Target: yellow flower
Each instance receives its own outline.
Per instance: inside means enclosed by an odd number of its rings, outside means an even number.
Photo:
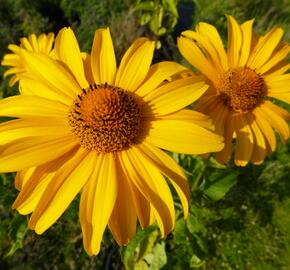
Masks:
[[[45,54],[52,57],[53,55],[53,51],[54,33],[49,33],[48,35],[44,34],[39,35],[37,38],[35,34],[29,35],[27,39],[26,37],[20,39],[20,46],[14,45],[16,44],[11,44],[8,46],[9,50],[13,52],[5,55],[0,65],[11,67],[4,73],[4,78],[10,75],[13,75],[9,82],[9,86],[13,86],[19,79],[19,75],[26,73],[24,68],[23,63],[19,54],[22,48],[28,51],[33,52]]]
[[[126,52],[117,68],[112,40],[108,29],[96,30],[90,60],[93,83],[89,84],[85,74],[81,54],[76,38],[70,28],[65,28],[60,31],[55,43],[55,54],[59,62],[43,54],[33,53],[24,50],[20,52],[30,78],[21,78],[21,85],[28,94],[6,98],[0,102],[0,115],[20,118],[0,125],[0,172],[18,171],[16,185],[20,193],[13,206],[22,214],[32,213],[28,226],[39,234],[47,230],[63,213],[77,194],[81,191],[80,216],[85,250],[91,255],[99,253],[103,233],[107,224],[118,244],[124,245],[135,235],[137,218],[143,228],[157,221],[162,235],[166,235],[174,228],[175,214],[173,200],[165,176],[175,189],[180,198],[186,217],[188,213],[188,201],[190,194],[186,178],[183,172],[173,159],[158,148],[184,153],[199,154],[221,150],[223,146],[223,138],[205,129],[210,125],[208,117],[200,113],[183,109],[203,94],[208,87],[205,82],[195,78],[186,78],[166,83],[165,79],[185,69],[175,62],[163,62],[151,65],[155,43],[145,38],[138,38]]]
[[[289,113],[271,102],[267,97],[273,97],[289,103],[290,99],[290,74],[284,74],[289,69],[290,65],[285,59],[290,50],[289,44],[280,42],[284,31],[280,28],[274,28],[264,36],[259,37],[252,32],[253,19],[239,25],[233,17],[227,15],[228,23],[228,48],[226,53],[221,39],[215,27],[206,23],[199,23],[196,28],[196,32],[192,31],[184,31],[178,41],[178,46],[181,53],[186,59],[203,74],[210,85],[209,89],[199,100],[197,104],[197,110],[208,115],[212,118],[217,133],[225,137],[225,148],[215,155],[219,162],[226,163],[230,160],[232,152],[232,138],[236,138],[235,163],[239,166],[245,166],[250,160],[255,164],[263,163],[266,153],[272,153],[276,147],[276,140],[272,127],[279,132],[283,143],[289,138],[289,129],[286,121],[289,120]]]

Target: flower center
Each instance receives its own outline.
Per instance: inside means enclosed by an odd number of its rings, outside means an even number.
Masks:
[[[266,94],[266,86],[262,77],[258,75],[255,71],[249,68],[245,67],[238,67],[240,68],[231,69],[222,75],[219,79],[216,85],[216,88],[219,93],[221,98],[225,105],[231,108],[236,111],[241,112],[247,112],[252,110],[262,102]]]
[[[138,135],[141,117],[138,105],[132,96],[127,92],[117,87],[114,87],[106,84],[100,85],[93,84],[88,90],[83,89],[83,93],[78,96],[73,105],[69,114],[69,123],[72,129],[82,146],[89,150],[93,150],[100,153],[104,153],[120,151],[134,143]]]

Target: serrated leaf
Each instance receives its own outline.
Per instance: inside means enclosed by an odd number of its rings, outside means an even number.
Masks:
[[[230,171],[225,171],[221,172],[217,172],[212,174],[206,181],[203,192],[206,196],[215,201],[218,200],[222,199],[232,186],[236,184],[237,180],[238,173],[233,171],[229,172]]]

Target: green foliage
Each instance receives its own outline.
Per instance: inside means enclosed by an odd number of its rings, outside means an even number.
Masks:
[[[289,173],[290,161],[289,150],[290,144],[283,145],[279,141],[277,151],[260,166],[249,165],[245,168],[238,168],[231,164],[224,166],[216,162],[212,157],[206,158],[184,155],[172,154],[173,158],[182,166],[189,180],[192,196],[189,215],[185,220],[182,215],[182,208],[177,196],[172,188],[177,211],[175,229],[166,239],[162,239],[156,226],[151,226],[144,230],[138,229],[136,236],[127,246],[118,249],[109,232],[105,233],[101,251],[98,257],[88,257],[83,251],[81,230],[78,219],[78,197],[58,222],[42,235],[38,236],[27,228],[28,218],[20,215],[10,208],[18,193],[13,184],[14,174],[0,174],[0,269],[125,269],[134,270],[181,269],[289,269],[290,235],[290,177]],[[111,27],[118,60],[135,37],[143,35],[160,39],[163,45],[156,54],[154,60],[182,60],[177,50],[172,32],[178,22],[176,3],[195,3],[194,21],[192,27],[199,21],[204,21],[214,24],[226,39],[226,23],[224,13],[233,14],[240,22],[255,17],[255,31],[262,33],[277,24],[289,30],[290,24],[290,6],[287,0],[252,1],[248,0],[187,1],[179,0],[142,1],[92,0],[81,1],[73,0],[45,0],[41,1],[23,0],[0,0],[0,58],[6,53],[8,43],[19,43],[19,38],[32,32],[37,33],[53,31],[57,32],[61,27],[70,25],[74,28],[83,50],[89,52],[96,27]],[[0,82],[0,97],[6,97],[17,93],[17,86],[9,89],[7,79]],[[285,36],[289,42],[289,31]],[[1,75],[5,68],[0,68]]]

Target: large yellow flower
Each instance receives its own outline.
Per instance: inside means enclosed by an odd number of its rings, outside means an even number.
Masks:
[[[4,78],[10,75],[13,75],[9,81],[9,86],[13,86],[19,79],[19,75],[25,73],[25,69],[23,65],[23,61],[21,59],[20,55],[21,48],[31,52],[41,53],[53,57],[53,50],[54,34],[50,32],[48,35],[44,34],[39,35],[37,38],[35,34],[29,35],[27,39],[26,37],[20,39],[20,46],[14,45],[16,44],[11,44],[8,46],[9,50],[13,52],[5,55],[1,63],[3,66],[7,66],[11,67],[4,73]]]
[[[117,242],[121,245],[126,244],[135,235],[137,218],[143,228],[156,220],[163,235],[167,235],[174,227],[175,214],[172,196],[164,176],[170,181],[180,198],[186,216],[188,212],[189,189],[185,175],[172,158],[157,147],[182,153],[197,154],[219,151],[223,148],[223,138],[205,129],[210,126],[208,117],[200,113],[183,109],[203,94],[208,87],[204,82],[197,78],[186,78],[166,83],[167,78],[185,69],[175,62],[163,62],[151,65],[155,43],[145,38],[138,38],[126,52],[117,68],[112,40],[108,29],[96,30],[90,59],[91,75],[86,77],[78,43],[71,29],[65,28],[60,31],[55,43],[56,61],[46,55],[22,50],[21,55],[26,70],[29,75],[21,78],[21,86],[27,94],[6,98],[0,102],[0,115],[20,118],[0,125],[0,172],[18,171],[15,185],[21,191],[13,206],[22,214],[32,213],[28,226],[40,234],[49,228],[62,214],[77,194],[81,191],[80,216],[85,249],[90,255],[99,253],[102,236],[107,224]]]
[[[251,160],[255,165],[263,162],[266,153],[274,152],[276,145],[276,139],[272,128],[276,129],[280,134],[282,141],[285,142],[289,136],[289,129],[287,123],[289,116],[288,112],[272,103],[267,97],[273,97],[289,103],[290,99],[290,74],[284,74],[289,69],[290,65],[285,59],[290,50],[289,44],[280,42],[284,31],[280,28],[275,28],[264,36],[258,37],[252,31],[253,20],[247,21],[240,26],[233,17],[227,15],[228,23],[228,48],[226,53],[221,39],[215,27],[206,23],[199,23],[196,28],[196,32],[192,31],[184,31],[178,41],[179,50],[184,57],[205,76],[210,86],[209,90],[202,96],[197,105],[197,110],[209,115],[213,120],[217,133],[224,135],[226,146],[222,151],[216,154],[217,159],[223,163],[229,162],[232,152],[232,138],[236,137],[235,163],[240,166],[244,166]]]

